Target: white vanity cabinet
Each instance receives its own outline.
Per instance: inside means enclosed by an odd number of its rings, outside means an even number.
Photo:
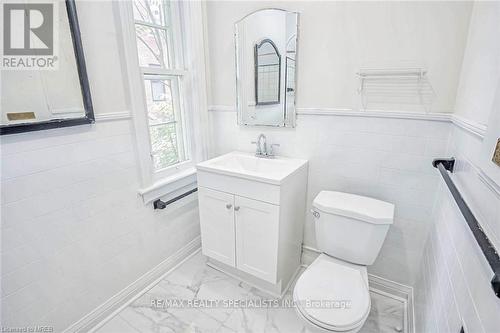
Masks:
[[[272,283],[276,283],[277,259],[277,250],[279,226],[279,206],[206,188],[200,186],[198,195],[202,238],[202,253],[207,256]]]
[[[209,258],[209,265],[274,294],[280,295],[284,292],[300,265],[303,222],[305,217],[305,208],[307,177],[307,160],[278,158],[273,160],[263,160],[246,153],[231,153],[198,165],[198,192],[202,248],[202,253]]]

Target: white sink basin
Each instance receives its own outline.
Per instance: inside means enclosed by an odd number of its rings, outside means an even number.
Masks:
[[[232,176],[249,179],[272,184],[281,184],[285,179],[303,166],[307,164],[307,160],[282,157],[276,157],[272,159],[259,158],[250,153],[236,152],[232,152],[218,157],[198,164],[196,169]]]

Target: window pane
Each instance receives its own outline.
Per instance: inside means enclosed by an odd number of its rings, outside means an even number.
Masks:
[[[167,30],[153,28],[139,24],[136,24],[136,32],[139,63],[139,65],[145,67],[157,67],[168,68],[170,67],[169,52],[167,41]]]
[[[135,0],[133,5],[134,9],[134,19],[140,21],[158,25],[166,26],[168,21],[167,17],[168,13],[168,2],[160,0]]]
[[[145,89],[149,124],[151,125],[174,121],[175,121],[174,102],[172,97],[171,80],[165,80],[145,79]]]
[[[155,170],[159,170],[184,161],[188,160],[188,154],[185,148],[185,137],[183,129],[183,122],[180,107],[177,78],[172,78],[161,76],[150,75],[144,78],[150,136],[152,157]]]
[[[151,126],[150,129],[153,157],[154,166],[156,170],[162,169],[184,160],[178,151],[179,144],[177,136],[177,129],[176,127],[177,123],[170,123],[170,124]]]

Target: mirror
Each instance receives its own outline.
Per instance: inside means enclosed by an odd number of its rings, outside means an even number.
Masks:
[[[256,106],[265,105],[280,104],[280,88],[281,82],[280,78],[281,68],[281,57],[275,44],[269,39],[265,39],[256,45],[254,54],[255,60],[255,93]]]
[[[256,126],[295,127],[295,107],[296,65],[298,13],[277,9],[264,9],[251,13],[236,23],[235,30],[237,86],[238,121],[239,125]]]
[[[7,17],[6,27],[11,30],[12,37],[8,41],[12,48],[9,54],[4,50],[2,74],[1,97],[1,117],[0,134],[9,134],[94,123],[94,117],[81,40],[75,4],[74,0],[63,2],[56,0],[47,0],[43,5],[27,3],[18,5],[12,9],[4,7],[4,17]],[[28,36],[15,41],[13,31],[27,29],[24,25],[16,23],[16,13],[21,13],[21,23],[23,15],[31,20],[39,18],[40,27],[36,29],[31,28],[24,36]],[[28,64],[28,59],[35,59],[36,63]],[[6,59],[10,68],[5,67]]]

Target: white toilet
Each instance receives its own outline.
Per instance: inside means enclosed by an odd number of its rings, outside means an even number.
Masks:
[[[293,291],[293,296],[298,314],[314,328],[320,331],[331,332],[358,332],[366,320],[370,311],[371,306],[366,265],[372,264],[375,260],[383,243],[394,216],[394,205],[380,200],[346,193],[329,191],[322,191],[316,197],[313,203],[313,214],[315,218],[317,248],[323,252],[304,272],[298,279]]]

